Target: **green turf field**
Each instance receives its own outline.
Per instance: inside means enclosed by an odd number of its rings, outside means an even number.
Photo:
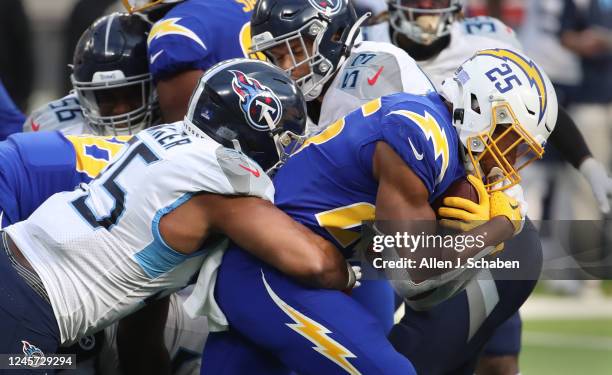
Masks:
[[[523,347],[521,355],[521,373],[527,375],[612,375],[612,317],[608,319],[574,320],[530,320],[524,321],[523,332]]]

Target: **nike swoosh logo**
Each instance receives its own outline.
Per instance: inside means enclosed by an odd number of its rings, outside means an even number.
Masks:
[[[519,204],[514,205],[511,203],[509,203],[510,207],[514,210],[518,209],[520,206]]]
[[[150,63],[152,66],[156,60],[164,51],[163,49],[154,54],[150,57]]]
[[[372,86],[375,85],[384,68],[384,66],[381,66],[373,77],[367,79],[368,84]]]
[[[241,164],[239,164],[240,167],[249,172],[257,178],[260,176],[260,172],[258,170],[254,170]]]
[[[423,153],[419,153],[416,149],[412,142],[410,138],[408,138],[409,142],[410,145],[414,154],[416,159],[420,161],[421,160],[423,159],[424,155]]]
[[[36,123],[33,120],[31,123],[31,127],[34,132],[35,132],[39,131],[40,127],[40,125]]]

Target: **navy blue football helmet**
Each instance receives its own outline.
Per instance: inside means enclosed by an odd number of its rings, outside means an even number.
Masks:
[[[232,59],[220,63],[210,68],[201,78],[190,100],[187,114],[184,120],[185,131],[193,136],[205,138],[209,137],[226,147],[238,149],[256,161],[265,170],[269,172],[279,166],[302,142],[307,119],[306,103],[302,94],[293,81],[286,73],[269,63],[263,61],[246,59]]]
[[[96,20],[82,35],[75,49],[73,61],[71,80],[85,117],[93,128],[100,134],[133,134],[151,125],[157,115],[157,97],[148,66],[147,39],[151,24],[137,14],[126,14],[114,13]]]
[[[259,0],[251,17],[252,53],[260,52],[267,56],[275,65],[280,65],[269,51],[273,48],[284,45],[292,60],[293,66],[287,70],[289,74],[304,65],[309,66],[309,73],[297,79],[298,84],[308,101],[313,100],[320,95],[326,82],[332,78],[349,54],[359,34],[359,26],[368,17],[365,16],[358,20],[352,4],[347,0]],[[296,47],[306,57],[300,61],[296,58]],[[313,48],[307,48],[311,43]]]

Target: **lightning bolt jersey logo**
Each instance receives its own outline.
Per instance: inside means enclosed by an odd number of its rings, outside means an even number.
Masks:
[[[316,345],[312,348],[338,365],[348,373],[354,375],[362,374],[347,360],[356,357],[353,353],[329,336],[327,335],[332,332],[320,324],[301,313],[290,306],[284,301],[272,290],[265,277],[262,270],[262,279],[268,293],[277,306],[295,322],[286,324],[286,325]]]
[[[414,112],[406,110],[399,110],[388,113],[391,115],[399,115],[408,118],[422,130],[427,140],[431,141],[433,145],[435,160],[437,161],[440,157],[442,162],[440,172],[436,180],[438,184],[442,181],[444,177],[449,164],[449,147],[446,134],[433,116],[425,110],[424,116]]]
[[[186,37],[192,40],[202,47],[203,49],[207,49],[205,45],[198,35],[186,27],[177,23],[182,19],[180,18],[170,18],[158,22],[153,26],[148,37],[147,42],[149,46],[153,40],[160,38],[166,35],[181,35]]]
[[[511,62],[523,71],[524,74],[528,77],[531,87],[535,87],[539,95],[539,107],[540,107],[538,123],[543,119],[547,105],[548,100],[545,81],[544,77],[533,61],[532,61],[513,51],[505,49],[490,49],[486,50],[478,51],[477,55],[490,56],[500,59],[507,62]]]

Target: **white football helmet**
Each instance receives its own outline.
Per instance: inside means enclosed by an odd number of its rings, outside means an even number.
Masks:
[[[129,13],[139,12],[145,10],[149,9],[160,4],[164,4],[177,3],[185,0],[121,0],[124,6]]]
[[[387,0],[389,11],[389,22],[394,31],[407,37],[417,43],[425,45],[430,45],[438,39],[449,34],[451,25],[460,14],[464,5],[464,0]]]
[[[453,105],[453,122],[461,141],[464,146],[466,167],[481,178],[487,177],[486,186],[489,191],[506,189],[519,183],[520,179],[519,171],[533,161],[542,157],[547,139],[554,129],[557,120],[558,106],[556,94],[549,78],[532,60],[517,52],[505,49],[489,49],[479,51],[469,60],[462,64],[451,78],[446,79],[442,84],[441,95]],[[483,162],[484,158],[494,160],[495,168],[483,171]],[[493,169],[498,176],[490,175]]]

